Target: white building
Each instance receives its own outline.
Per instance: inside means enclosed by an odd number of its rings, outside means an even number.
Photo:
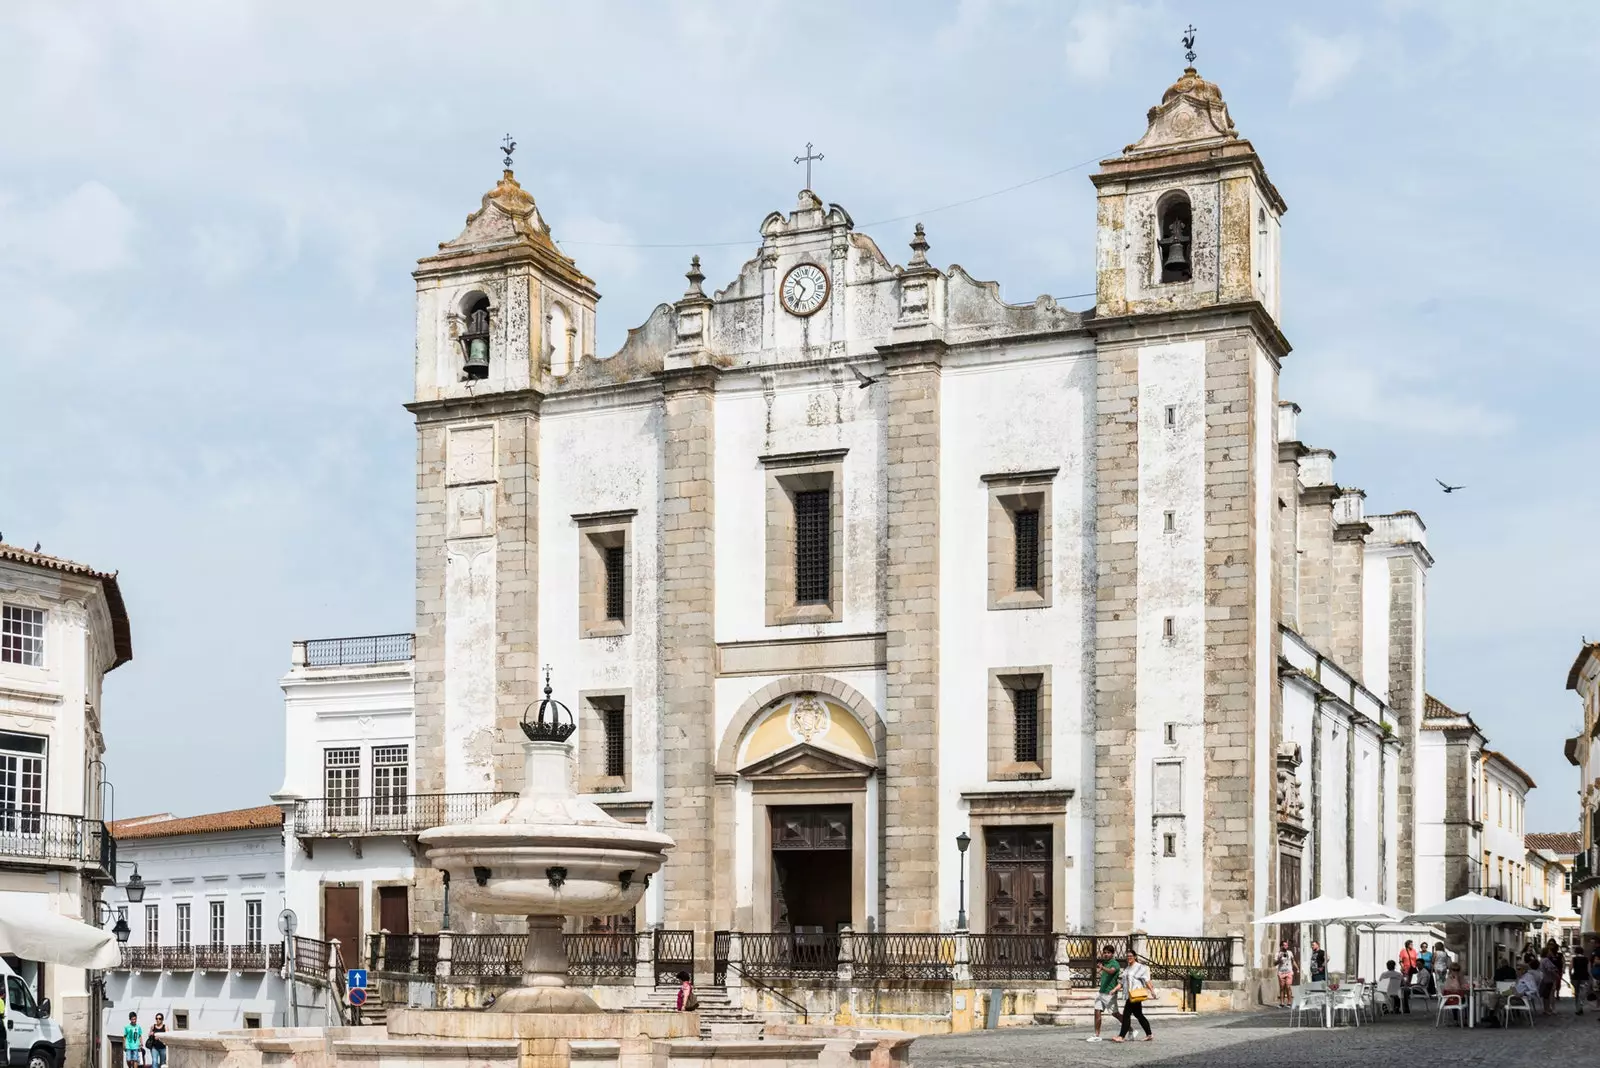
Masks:
[[[287,985],[280,974],[285,951],[277,920],[285,905],[282,811],[275,805],[182,818],[165,815],[119,821],[112,825],[122,861],[135,863],[146,888],[142,903],[122,903],[132,933],[124,951],[124,969],[108,973],[106,991],[111,1004],[103,1010],[108,1064],[120,1064],[120,1031],[129,1011],[137,1011],[146,1029],[160,1012],[171,1030],[212,1030],[289,1025]]]
[[[1600,950],[1600,745],[1595,744],[1600,735],[1600,643],[1585,641],[1569,672],[1565,686],[1579,697],[1581,709],[1581,730],[1565,742],[1564,752],[1568,762],[1579,770],[1577,811],[1579,842],[1573,865],[1573,891],[1576,896],[1575,906],[1580,915],[1580,932],[1593,951]]]
[[[1532,778],[1500,751],[1486,749],[1482,763],[1483,773],[1482,793],[1485,803],[1483,817],[1481,891],[1526,906],[1527,848],[1524,839],[1524,817],[1527,793],[1536,786]]]
[[[444,821],[471,818],[499,799],[493,793],[422,793],[416,789],[412,635],[397,634],[294,642],[290,670],[279,682],[285,694],[286,769],[282,788],[273,798],[284,811],[281,868],[285,873],[285,902],[296,914],[301,936],[339,942],[343,962],[352,967],[366,955],[365,936],[383,931],[398,935],[410,933],[417,854],[415,835]]]
[[[1530,832],[1524,835],[1527,852],[1527,869],[1523,903],[1529,907],[1548,911],[1550,917],[1540,932],[1541,939],[1553,938],[1560,944],[1570,947],[1580,943],[1581,917],[1578,906],[1579,894],[1574,891],[1574,870],[1577,856],[1581,853],[1581,836],[1576,832]]]
[[[102,821],[102,787],[106,779],[102,730],[104,676],[133,657],[129,624],[116,576],[73,562],[0,543],[0,909],[41,908],[91,924],[106,918],[98,906],[102,889],[116,878],[116,848]],[[81,1066],[93,1041],[91,993],[82,969],[7,959],[29,985],[35,1002],[48,998],[66,1035],[68,1064]]]

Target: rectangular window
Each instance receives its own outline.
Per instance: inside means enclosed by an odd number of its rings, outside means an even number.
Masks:
[[[624,717],[624,710],[620,707],[600,709],[604,727],[605,763],[605,774],[610,777],[623,777],[626,773],[626,749]]]
[[[159,930],[159,906],[155,904],[146,904],[144,912],[144,942],[146,946],[156,946],[160,945]]]
[[[188,1011],[184,1010],[174,1010],[173,1015],[173,1028],[176,1030],[187,1030],[189,1025]]]
[[[831,596],[831,489],[800,490],[794,494],[795,524],[795,583],[797,604],[828,604]]]
[[[225,945],[225,902],[220,900],[213,900],[208,903],[209,909],[209,943],[212,948],[219,948]]]
[[[188,948],[191,944],[191,904],[187,902],[181,902],[176,905],[176,943],[177,947]]]
[[[41,609],[7,604],[0,607],[0,661],[36,667],[44,665],[44,634],[45,612]]]
[[[613,621],[623,621],[625,614],[625,550],[623,546],[615,545],[604,548],[605,594],[605,619]]]
[[[360,750],[356,746],[325,749],[325,789],[326,803],[329,816],[350,817],[356,816],[359,811],[360,781]]]
[[[0,835],[16,835],[37,836],[43,831],[43,805],[46,772],[45,739],[39,736],[0,732]]]
[[[252,1014],[246,1013],[243,1018],[244,1026],[247,1029],[257,1029],[261,1027],[261,1016],[258,1014]]]
[[[1164,736],[1166,744],[1176,744],[1176,724],[1168,722],[1164,726]]]
[[[1176,857],[1176,835],[1172,833],[1165,833],[1163,836],[1163,855],[1166,857]]]
[[[1039,763],[1039,721],[1038,690],[1033,688],[1012,690],[1013,714],[1013,760],[1018,763]]]
[[[407,812],[408,768],[408,746],[379,746],[372,750],[373,816],[404,816]]]
[[[1163,618],[1163,625],[1162,630],[1164,639],[1173,639],[1175,636],[1175,617],[1168,616]]]
[[[248,947],[253,949],[261,947],[263,938],[263,902],[259,899],[250,899],[246,901],[245,922],[245,940]]]
[[[1164,533],[1175,533],[1176,527],[1174,511],[1165,511],[1163,517],[1163,529]]]
[[[1039,513],[1037,509],[1023,509],[1012,512],[1015,546],[1015,574],[1014,585],[1016,590],[1037,591],[1040,583],[1039,550]]]
[[[1164,423],[1166,427],[1171,428],[1176,426],[1177,409],[1175,405],[1167,405],[1164,409]]]
[[[1182,795],[1182,763],[1177,761],[1162,761],[1155,763],[1153,771],[1153,813],[1157,816],[1183,815]]]

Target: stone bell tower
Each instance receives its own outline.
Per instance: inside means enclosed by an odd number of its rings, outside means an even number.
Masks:
[[[1276,845],[1272,809],[1276,723],[1276,639],[1272,525],[1278,367],[1289,346],[1278,328],[1278,240],[1284,204],[1250,142],[1239,137],[1220,91],[1190,66],[1149,112],[1146,133],[1092,176],[1098,195],[1097,302],[1089,327],[1097,338],[1097,567],[1095,696],[1096,806],[1095,917],[1100,930],[1146,929],[1198,935],[1253,934],[1250,920],[1275,897]]]
[[[594,350],[595,286],[555,244],[533,198],[514,178],[508,152],[504,174],[457,237],[417,264],[415,399],[409,406],[418,427],[416,532],[415,761],[417,793],[471,793],[519,789],[521,776],[519,719],[540,692],[537,588],[540,405],[551,379]],[[419,870],[417,892],[422,915],[438,911],[438,875]]]

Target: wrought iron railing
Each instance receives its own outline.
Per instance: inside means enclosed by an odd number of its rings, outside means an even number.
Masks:
[[[1153,979],[1160,980],[1186,979],[1196,972],[1203,973],[1204,980],[1224,982],[1231,980],[1232,966],[1231,938],[1225,937],[1146,936],[1144,954],[1149,963]]]
[[[855,935],[853,941],[854,976],[871,980],[950,980],[953,976],[956,953],[955,935],[933,933],[870,933]]]
[[[163,970],[177,972],[194,971],[196,962],[194,946],[190,945],[168,946],[161,949]]]
[[[1029,934],[1002,933],[998,934],[977,934],[968,936],[968,959],[974,980],[1009,979],[1028,979],[1053,980],[1055,976],[1055,936],[1050,934]]]
[[[230,948],[231,964],[234,970],[255,972],[264,971],[268,968],[268,948],[261,943],[249,944],[235,944]]]
[[[122,950],[122,967],[126,970],[161,970],[163,966],[163,947],[147,945],[123,945]]]
[[[565,935],[565,946],[569,975],[575,980],[594,980],[610,978],[631,978],[634,974],[636,959],[636,937],[627,933],[581,933]]]
[[[492,984],[496,981],[508,983],[518,981],[522,974],[522,959],[526,945],[526,935],[498,934],[479,934],[475,935],[452,935],[451,942],[450,977],[452,982]]]
[[[398,935],[382,933],[368,936],[367,968],[383,977],[431,979],[436,975],[439,950],[439,936],[435,934],[418,934]]]
[[[306,665],[312,667],[345,666],[357,666],[408,661],[414,657],[414,634],[388,634],[382,635],[308,640],[304,641]]]
[[[396,794],[361,797],[328,797],[304,799],[296,802],[294,809],[295,834],[301,838],[413,834],[437,827],[467,822],[481,815],[497,804],[517,796],[510,792],[483,792],[444,794]]]
[[[1102,935],[1081,934],[1066,936],[1070,983],[1073,988],[1090,988],[1098,985],[1098,973],[1101,950],[1109,945],[1116,960],[1123,960],[1129,947],[1129,938],[1124,935]]]
[[[731,943],[731,931],[714,931],[713,940],[713,985],[717,987],[725,986],[728,969]]]
[[[322,985],[327,981],[331,952],[331,943],[316,939],[296,936],[294,940],[294,975],[301,980]]]
[[[195,947],[195,971],[225,971],[229,969],[229,947],[224,944],[208,944]]]
[[[653,943],[656,984],[668,982],[675,978],[679,972],[686,972],[691,978],[695,978],[695,932],[691,930],[675,930],[657,929]]]
[[[819,933],[774,932],[741,934],[741,973],[759,979],[832,979],[837,973],[840,945],[838,935]]]
[[[39,810],[0,805],[0,858],[47,864],[69,864],[89,867],[108,880],[115,869],[115,842],[102,821],[79,816],[44,812]]]

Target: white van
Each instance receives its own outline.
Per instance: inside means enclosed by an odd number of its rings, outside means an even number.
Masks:
[[[62,1068],[66,1059],[66,1041],[60,1025],[50,1017],[51,1006],[48,998],[37,1005],[28,985],[0,959],[0,986],[3,990],[4,1045],[7,1055],[3,1064],[12,1068]]]

